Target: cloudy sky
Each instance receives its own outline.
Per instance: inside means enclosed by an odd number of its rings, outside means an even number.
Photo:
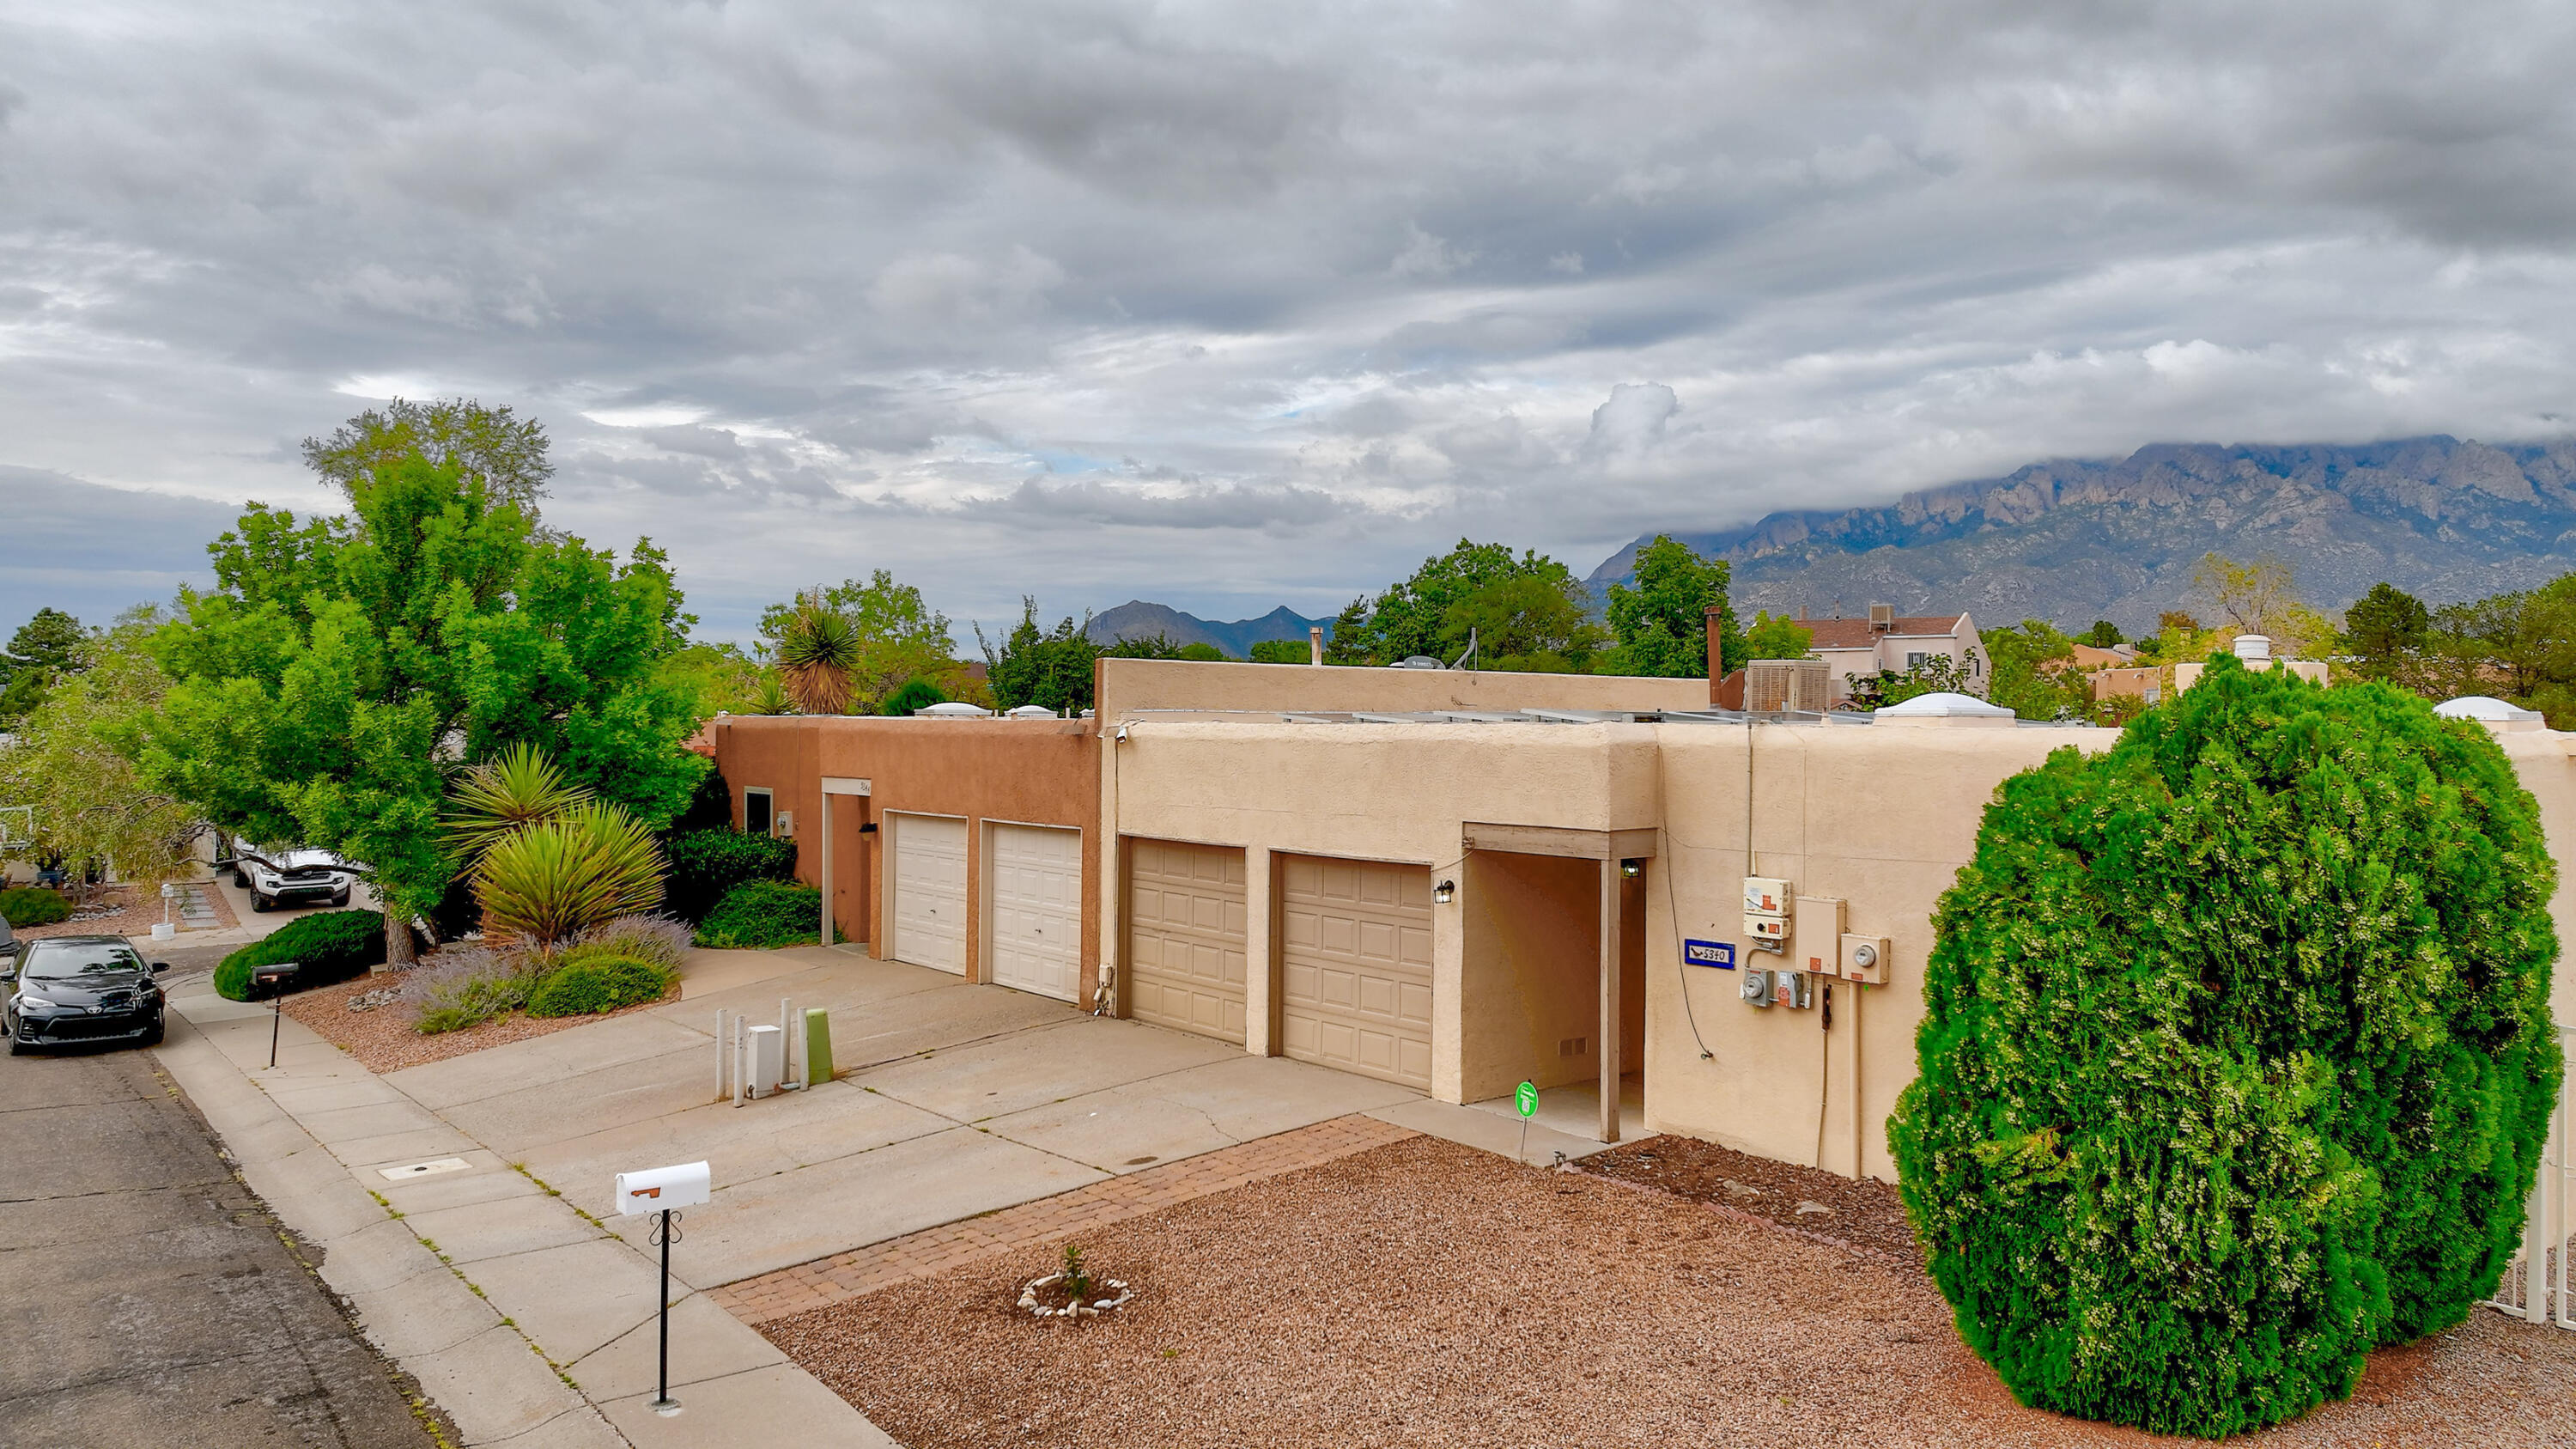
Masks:
[[[0,0],[0,631],[49,599],[94,615],[171,590],[241,500],[319,504],[293,444],[386,396],[469,395],[541,418],[559,459],[549,519],[606,545],[649,533],[673,552],[708,635],[741,638],[758,606],[800,584],[890,567],[958,619],[1001,620],[1027,591],[1052,615],[1144,596],[1221,618],[1287,605],[1323,614],[1464,533],[1549,550],[1582,571],[1644,528],[1726,526],[1780,508],[1857,504],[2054,455],[2120,454],[2149,441],[2350,441],[2439,430],[2497,440],[2565,433],[2576,296],[2576,6],[2558,3],[1981,3],[939,4]]]

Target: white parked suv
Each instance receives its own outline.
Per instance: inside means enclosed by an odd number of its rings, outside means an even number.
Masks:
[[[254,911],[267,912],[283,904],[313,904],[324,900],[336,907],[348,905],[352,885],[361,868],[330,852],[310,849],[260,850],[240,847],[231,864],[236,885],[252,893]]]

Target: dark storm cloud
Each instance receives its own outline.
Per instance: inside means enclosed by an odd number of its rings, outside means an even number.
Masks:
[[[2159,437],[2348,439],[2432,430],[2500,437],[2560,431],[2575,281],[2575,10],[2545,3],[2045,4],[2020,0],[1306,6],[538,3],[193,6],[102,0],[0,16],[0,463],[180,497],[312,497],[290,444],[383,397],[470,394],[540,417],[558,442],[557,522],[597,539],[651,534],[672,548],[715,633],[737,632],[781,577],[918,576],[954,616],[1001,617],[1031,578],[1214,607],[1333,606],[1465,531],[1557,551],[1581,567],[1643,528],[1724,524],[1774,508],[1864,501],[2049,455],[2120,452]],[[155,591],[194,557],[138,565]]]

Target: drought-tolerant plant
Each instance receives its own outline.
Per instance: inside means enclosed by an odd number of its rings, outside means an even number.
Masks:
[[[1063,1250],[1060,1271],[1060,1284],[1069,1294],[1071,1299],[1077,1302],[1090,1299],[1095,1285],[1093,1278],[1085,1265],[1082,1251],[1078,1244],[1067,1243]]]
[[[541,751],[526,742],[513,743],[493,759],[467,769],[451,789],[442,830],[451,859],[460,867],[471,869],[490,848],[522,828],[563,813],[594,798],[590,789],[568,782],[560,769]]]
[[[767,949],[816,943],[819,933],[821,898],[817,888],[792,882],[754,881],[732,890],[702,924],[696,939],[699,946],[723,949]]]
[[[588,930],[558,957],[564,965],[595,957],[631,957],[677,972],[694,933],[689,925],[666,915],[627,915]]]
[[[526,1008],[530,1016],[546,1018],[603,1013],[631,1005],[658,1000],[666,995],[675,978],[671,972],[650,962],[617,955],[598,955],[572,960],[542,978],[528,997]]]
[[[299,991],[346,980],[388,959],[382,914],[368,909],[318,913],[297,918],[268,936],[226,955],[213,974],[213,983],[220,996],[237,1001],[250,999],[253,968],[293,961],[299,968],[288,984],[290,990]]]
[[[2026,1404],[2166,1432],[2221,1435],[2280,1421],[2353,1389],[2367,1350],[2454,1326],[2494,1288],[2511,1253],[2564,1063],[2549,1018],[2554,874],[2532,799],[2479,725],[2438,720],[2423,702],[2374,683],[2329,690],[2219,656],[2194,690],[2143,716],[2102,756],[2065,749],[1998,789],[1969,864],[1939,906],[1918,1067],[1888,1127],[1908,1212],[1963,1336]]]
[[[690,922],[701,922],[735,887],[754,880],[788,880],[794,878],[796,851],[794,841],[729,829],[690,831],[672,836],[665,845],[669,868],[665,906],[670,913]]]
[[[855,672],[861,661],[863,642],[849,618],[826,603],[819,589],[800,598],[779,636],[775,656],[784,687],[805,714],[836,715],[846,711],[855,689]]]
[[[62,895],[54,891],[37,887],[21,887],[0,890],[0,919],[16,929],[56,924],[69,918],[72,908]]]
[[[537,962],[526,955],[466,947],[448,947],[432,961],[409,973],[403,978],[402,999],[416,1011],[415,1029],[425,1036],[468,1028],[526,1006],[539,978]]]
[[[614,917],[651,909],[662,900],[663,860],[649,831],[619,806],[593,801],[521,828],[492,845],[475,871],[476,895],[483,909],[486,935],[494,940],[548,952]]]

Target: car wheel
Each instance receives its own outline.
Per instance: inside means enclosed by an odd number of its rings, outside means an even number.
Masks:
[[[257,913],[267,913],[274,909],[276,903],[272,898],[254,893],[252,900],[253,910]]]
[[[243,870],[237,868],[232,872],[234,885],[239,889],[248,890],[249,882],[247,875]]]
[[[156,1020],[140,1041],[143,1046],[152,1046],[160,1044],[165,1040],[166,1024],[165,1020]]]
[[[350,902],[350,893],[344,890],[330,897],[330,904],[336,908],[345,908]]]
[[[9,1030],[8,1037],[9,1054],[13,1056],[24,1056],[32,1049],[31,1043],[22,1040],[18,1031],[14,1027]]]

